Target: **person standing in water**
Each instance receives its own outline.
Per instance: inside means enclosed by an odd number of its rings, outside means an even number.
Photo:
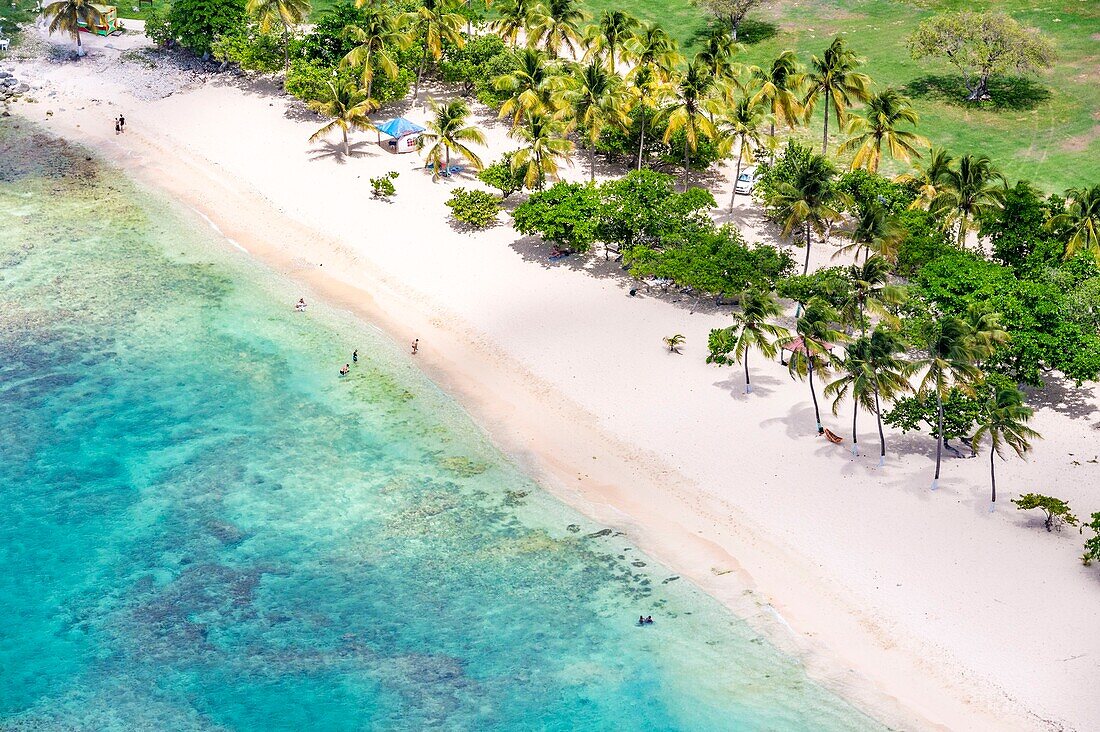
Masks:
[[[358,359],[358,352],[356,348],[354,351],[353,349],[352,359],[353,363],[357,363]]]
[[[413,341],[411,348],[411,351],[413,355],[417,355],[418,349],[419,340],[418,338]]]
[[[349,364],[345,364],[340,370],[340,375],[342,376],[346,376],[350,371],[350,366]]]
[[[119,127],[119,131],[123,133],[125,132],[125,118],[121,113],[118,118]]]

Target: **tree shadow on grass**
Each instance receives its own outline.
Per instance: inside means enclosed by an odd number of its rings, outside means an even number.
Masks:
[[[945,74],[941,75],[926,75],[911,80],[902,90],[913,98],[937,101],[954,106],[985,109],[997,111],[1025,111],[1035,109],[1052,97],[1050,90],[1030,78],[1019,76],[996,76],[989,79],[989,90],[990,100],[979,102],[973,102],[966,100],[969,93],[961,75]]]
[[[752,45],[772,38],[778,35],[779,31],[778,25],[770,22],[757,20],[749,18],[742,21],[738,31],[738,42],[748,45]]]

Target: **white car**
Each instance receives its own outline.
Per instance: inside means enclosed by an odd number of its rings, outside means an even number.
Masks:
[[[751,166],[742,170],[737,180],[735,189],[737,194],[746,195],[751,194],[758,177],[756,173],[756,166]]]

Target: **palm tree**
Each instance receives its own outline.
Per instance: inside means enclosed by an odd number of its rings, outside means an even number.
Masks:
[[[696,59],[687,68],[680,77],[670,105],[664,112],[667,121],[664,141],[666,145],[677,132],[684,132],[683,187],[686,192],[690,165],[690,155],[698,149],[698,139],[700,134],[713,139],[717,137],[717,131],[712,121],[712,116],[720,110],[717,101],[711,97],[716,87],[715,79],[706,67]]]
[[[501,105],[500,112],[501,118],[512,114],[514,125],[518,125],[525,115],[551,112],[553,105],[553,93],[557,86],[557,64],[549,62],[545,52],[532,48],[525,48],[517,55],[518,67],[510,73],[493,78],[493,85],[497,90],[508,92],[513,95]]]
[[[1074,188],[1066,191],[1066,203],[1064,211],[1052,217],[1046,226],[1047,230],[1066,229],[1070,236],[1067,242],[1064,256],[1068,259],[1080,251],[1089,251],[1100,265],[1100,185],[1095,185],[1090,188]]]
[[[669,352],[678,354],[682,353],[680,349],[686,340],[685,336],[681,334],[677,334],[662,338],[664,343],[668,348]]]
[[[371,5],[365,12],[360,22],[346,27],[346,32],[358,45],[348,52],[341,62],[341,66],[348,67],[362,66],[362,80],[367,98],[372,98],[372,90],[376,61],[380,70],[391,80],[396,79],[400,70],[392,52],[405,49],[411,45],[412,39],[397,27],[396,17],[382,6]],[[366,0],[357,0],[357,6],[361,8]]]
[[[581,34],[578,27],[586,19],[586,14],[574,7],[575,0],[546,0],[545,4],[541,2],[534,8],[528,30],[528,44],[534,46],[541,44],[552,58],[558,58],[563,48],[568,48],[571,56],[575,57],[576,48],[581,44]]]
[[[426,62],[429,55],[436,62],[442,57],[444,41],[460,48],[464,46],[465,42],[462,32],[463,16],[455,11],[455,0],[421,0],[422,4],[417,10],[402,14],[400,22],[403,27],[408,29],[409,36],[419,39],[423,46],[414,89],[414,102],[418,97]]]
[[[903,303],[906,297],[905,288],[890,283],[891,266],[884,258],[875,255],[870,257],[862,264],[854,264],[848,267],[848,275],[850,282],[849,295],[840,308],[841,317],[844,322],[858,327],[861,335],[865,336],[867,332],[867,311],[879,316],[885,322],[894,328],[900,325],[897,318],[889,308]]]
[[[437,180],[441,171],[450,174],[450,159],[452,151],[463,156],[473,168],[480,171],[485,166],[479,156],[471,150],[467,143],[485,146],[484,134],[475,126],[467,124],[470,112],[466,102],[458,98],[445,104],[440,104],[429,98],[428,105],[434,117],[427,123],[427,129],[421,133],[417,140],[418,149],[426,149],[425,158],[433,166],[433,180]]]
[[[676,42],[656,23],[642,26],[624,45],[635,61],[635,68],[651,68],[662,79],[667,81],[672,78],[674,69],[683,61],[678,51]]]
[[[515,46],[521,33],[525,33],[531,22],[531,16],[536,4],[535,0],[504,0],[496,8],[497,18],[489,23],[489,28],[503,39],[510,46]]]
[[[906,231],[893,216],[889,215],[883,206],[876,201],[867,202],[860,208],[852,230],[845,234],[851,242],[840,247],[834,254],[834,258],[854,251],[857,262],[862,251],[865,260],[873,253],[890,262],[896,262],[900,246],[906,235]]]
[[[284,60],[284,75],[289,73],[289,44],[291,28],[303,22],[310,12],[311,6],[309,0],[248,0],[246,6],[246,12],[259,22],[261,32],[266,33],[277,23],[282,26],[282,40]]]
[[[1040,434],[1025,424],[1033,414],[1033,410],[1023,404],[1024,396],[1019,389],[1011,385],[1004,385],[995,389],[987,406],[987,412],[979,422],[975,433],[971,440],[971,448],[976,454],[984,438],[988,435],[991,443],[990,456],[991,502],[996,503],[995,455],[1005,459],[1004,448],[1009,446],[1021,459],[1031,448],[1029,440],[1040,438]]]
[[[824,431],[820,416],[819,407],[813,380],[815,371],[826,375],[831,365],[833,358],[830,352],[833,346],[845,339],[844,334],[835,328],[834,324],[838,318],[837,312],[821,298],[814,296],[805,306],[805,310],[796,322],[795,332],[798,336],[796,340],[785,347],[792,352],[788,365],[791,377],[807,378],[813,402],[818,435]]]
[[[897,90],[888,87],[880,93],[871,96],[862,115],[852,118],[848,130],[853,135],[839,146],[838,153],[855,152],[852,162],[852,169],[865,167],[872,173],[876,173],[881,160],[883,142],[892,158],[906,162],[912,157],[920,157],[919,147],[926,147],[930,144],[926,139],[912,131],[898,129],[899,124],[906,123],[915,125],[919,119],[908,98],[902,95]]]
[[[640,127],[640,131],[636,161],[636,170],[642,169],[646,129],[648,115],[661,108],[673,93],[673,86],[665,80],[654,65],[636,65],[629,73],[629,91],[633,99],[632,109],[636,111]]]
[[[913,365],[904,358],[906,345],[901,335],[896,331],[879,325],[871,334],[865,358],[873,374],[874,410],[880,442],[880,466],[884,465],[886,453],[886,445],[884,431],[882,425],[882,402],[894,400],[902,394],[913,390],[909,378],[913,371]]]
[[[314,133],[309,139],[314,141],[323,137],[334,129],[339,128],[342,132],[344,155],[350,155],[348,136],[348,129],[371,130],[375,128],[368,115],[377,107],[376,103],[360,91],[353,81],[338,85],[330,81],[327,85],[326,98],[309,102],[309,107],[320,114],[334,118]]]
[[[697,60],[708,68],[715,77],[722,78],[729,74],[738,73],[740,69],[740,64],[734,64],[731,60],[736,54],[744,50],[744,46],[738,43],[724,26],[717,26],[710,29],[706,36],[703,48],[697,55]]]
[[[839,414],[841,402],[850,395],[853,401],[852,440],[852,455],[858,455],[858,441],[857,420],[860,409],[876,414],[875,393],[875,374],[869,358],[870,339],[863,335],[846,348],[845,356],[833,360],[840,370],[839,377],[825,386],[824,395],[833,398],[832,411],[834,415]]]
[[[512,129],[509,135],[526,144],[515,152],[512,161],[513,170],[523,171],[525,184],[528,188],[541,191],[547,178],[555,179],[557,175],[559,158],[567,158],[572,154],[573,144],[567,138],[567,129],[565,123],[544,112],[535,112],[527,116],[523,124]]]
[[[609,124],[624,128],[628,127],[630,122],[627,112],[628,98],[620,76],[614,72],[608,71],[598,59],[592,59],[587,65],[578,68],[559,97],[562,106],[570,110],[575,121],[585,129],[588,140],[590,163],[590,180],[594,182],[596,145],[604,128]]]
[[[808,86],[803,102],[807,124],[819,98],[824,102],[824,119],[822,145],[822,155],[826,154],[828,150],[829,105],[831,101],[838,128],[847,122],[847,107],[856,102],[865,101],[869,96],[870,77],[856,70],[863,62],[847,45],[843,38],[837,36],[820,57],[813,55],[811,61],[811,69],[806,78]]]
[[[771,112],[771,124],[770,128],[771,148],[774,151],[776,143],[775,136],[776,123],[786,124],[793,129],[803,112],[796,92],[804,85],[804,78],[796,54],[788,49],[775,59],[770,67],[766,69],[755,67],[750,68],[750,75],[760,85],[753,98],[757,102],[765,102]]]
[[[88,0],[58,0],[43,8],[43,16],[50,19],[48,30],[50,34],[60,31],[71,35],[77,45],[77,56],[85,56],[82,44],[80,30],[82,24],[86,27],[98,26],[102,24],[102,15],[95,5]]]
[[[926,324],[923,335],[924,355],[913,362],[914,370],[925,372],[917,388],[924,395],[931,393],[935,396],[937,408],[936,439],[936,466],[932,489],[938,488],[940,473],[944,428],[943,399],[951,388],[956,388],[964,394],[974,395],[974,385],[984,377],[979,363],[992,354],[995,344],[1005,339],[1004,331],[1000,331],[995,319],[984,319],[977,326],[957,316],[948,316],[933,319]]]
[[[767,111],[761,103],[746,95],[741,97],[732,107],[728,108],[718,123],[718,132],[722,140],[720,147],[720,153],[727,156],[736,142],[736,159],[729,210],[733,211],[737,193],[736,189],[743,162],[753,162],[754,149],[761,146],[761,129],[768,118]]]
[[[810,156],[809,161],[796,171],[792,182],[781,182],[777,188],[776,206],[783,220],[783,235],[794,237],[795,230],[801,234],[806,248],[806,254],[803,275],[808,272],[812,232],[816,232],[824,241],[828,227],[842,216],[840,204],[844,202],[844,196],[836,190],[833,181],[837,170],[826,157],[814,154]]]
[[[927,163],[915,165],[915,173],[908,173],[898,176],[894,181],[900,183],[916,183],[919,189],[918,196],[910,206],[911,209],[928,208],[936,198],[943,190],[954,158],[945,149],[932,147]]]
[[[617,67],[617,61],[622,60],[629,54],[629,43],[640,24],[639,20],[628,13],[618,10],[605,10],[595,25],[589,27],[585,37],[589,55],[597,57],[606,52],[609,72],[614,73]],[[616,52],[620,52],[617,60]]]
[[[790,334],[786,328],[772,324],[769,320],[777,317],[783,312],[771,291],[758,288],[750,288],[741,295],[741,313],[733,313],[734,324],[727,328],[711,330],[708,341],[709,353],[706,362],[721,365],[743,364],[745,372],[745,394],[752,393],[748,360],[749,351],[754,348],[768,359],[776,357],[779,341],[787,338]]]
[[[978,221],[1003,205],[1005,178],[994,169],[989,157],[967,154],[958,159],[958,165],[948,169],[944,174],[943,187],[930,204],[930,210],[943,216],[947,226],[957,226],[957,245],[964,248],[967,231],[977,228]]]

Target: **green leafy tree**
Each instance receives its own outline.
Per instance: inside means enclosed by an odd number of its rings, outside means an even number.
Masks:
[[[523,124],[513,127],[509,135],[520,141],[522,146],[514,154],[512,162],[515,170],[523,172],[524,182],[527,188],[542,191],[547,179],[556,180],[559,168],[558,160],[569,160],[573,150],[573,143],[567,139],[567,128],[563,122],[542,111],[528,114]]]
[[[1003,459],[1006,446],[1022,458],[1031,449],[1030,440],[1039,438],[1040,434],[1026,425],[1033,414],[1033,410],[1024,405],[1024,396],[1017,387],[1009,386],[996,389],[989,402],[984,418],[978,423],[977,430],[971,440],[971,448],[976,455],[985,437],[989,437],[991,447],[990,456],[991,502],[996,502],[996,488],[995,457],[999,456]]]
[[[569,251],[584,252],[595,242],[600,208],[599,192],[592,186],[572,183],[558,183],[544,191],[537,191],[513,211],[514,225],[517,231],[527,235],[537,234],[543,239],[557,244]]]
[[[290,66],[290,40],[293,29],[304,21],[311,11],[311,5],[309,0],[247,0],[246,7],[246,12],[256,20],[262,33],[269,33],[274,27],[278,26],[281,32],[284,67],[284,74],[289,74]]]
[[[871,80],[867,75],[858,71],[863,62],[847,45],[843,38],[837,36],[820,57],[816,55],[812,56],[810,69],[806,76],[807,91],[802,101],[807,124],[819,100],[823,102],[824,119],[821,155],[828,153],[829,108],[831,103],[838,127],[843,127],[847,122],[847,110],[851,105],[868,99]]]
[[[1016,185],[1006,190],[1001,207],[982,221],[979,235],[990,238],[994,258],[1004,264],[1011,267],[1019,274],[1027,272],[1036,264],[1035,255],[1048,252],[1054,255],[1048,258],[1043,255],[1042,267],[1057,266],[1064,252],[1065,244],[1057,239],[1061,231],[1048,225],[1052,207],[1027,181],[1018,181]]]
[[[497,221],[497,216],[500,210],[499,200],[491,194],[478,190],[470,190],[461,187],[454,189],[446,204],[451,210],[452,217],[457,221],[476,229],[484,229]]]
[[[679,78],[671,103],[664,112],[664,118],[667,124],[664,141],[667,145],[674,134],[680,132],[684,133],[685,143],[683,153],[683,190],[687,189],[691,154],[698,150],[700,135],[715,139],[718,135],[712,119],[720,110],[720,106],[713,96],[716,90],[716,83],[714,78],[701,63],[692,62]]]
[[[597,143],[605,127],[609,125],[624,128],[629,125],[627,93],[620,76],[612,71],[608,71],[598,59],[594,59],[586,65],[576,68],[559,95],[559,106],[568,110],[575,121],[586,133],[589,153],[590,180],[595,182],[595,159]]]
[[[735,204],[737,183],[741,174],[742,164],[746,162],[751,163],[754,159],[754,150],[762,145],[761,131],[768,118],[766,108],[758,101],[754,103],[753,97],[743,96],[732,106],[727,108],[719,120],[717,130],[722,140],[720,151],[727,156],[736,143],[735,166],[729,209],[732,213]]]
[[[469,96],[473,95],[488,106],[498,107],[506,100],[493,86],[494,79],[518,69],[518,56],[509,49],[501,38],[492,34],[482,34],[469,39],[463,47],[447,46],[439,65],[440,75],[445,82],[461,84],[463,95]]]
[[[749,352],[755,348],[766,359],[775,358],[780,341],[788,338],[790,334],[787,329],[770,322],[781,314],[782,310],[771,291],[754,287],[743,292],[741,299],[741,311],[733,313],[734,324],[726,328],[710,330],[708,342],[709,354],[705,362],[725,366],[743,364],[745,373],[745,394],[752,393],[749,368]]]
[[[422,47],[421,57],[418,66],[413,98],[418,99],[424,71],[429,56],[435,63],[439,61],[443,53],[444,44],[448,43],[460,47],[464,45],[465,39],[462,33],[463,17],[457,10],[456,0],[421,0],[421,6],[415,10],[402,14],[399,19],[399,25],[410,37],[418,40]]]
[[[920,157],[919,147],[927,147],[929,141],[912,131],[898,128],[903,124],[917,125],[918,116],[909,99],[890,87],[870,96],[861,115],[854,116],[849,123],[848,130],[851,136],[840,145],[838,152],[842,154],[853,152],[852,169],[865,167],[872,173],[877,173],[884,143],[892,159],[907,162],[913,157]]]
[[[622,178],[604,183],[600,188],[602,206],[599,225],[599,239],[611,248],[626,252],[638,245],[661,247],[685,242],[692,237],[693,232],[714,229],[709,213],[716,203],[708,191],[694,188],[683,194],[674,191],[675,179],[667,174],[649,170],[632,171]]]
[[[182,46],[200,55],[209,53],[216,38],[221,35],[230,34],[242,24],[245,16],[245,0],[176,0],[171,4],[168,14],[169,23],[176,38]]]
[[[1044,512],[1044,526],[1049,533],[1056,528],[1060,529],[1062,525],[1079,526],[1079,519],[1072,513],[1068,503],[1061,499],[1034,493],[1027,493],[1011,501],[1020,510],[1031,510],[1038,509]]]
[[[45,6],[43,10],[43,16],[49,21],[48,30],[50,34],[62,32],[71,36],[77,45],[77,56],[85,56],[80,34],[81,23],[87,26],[99,26],[102,22],[102,15],[96,6],[89,0],[58,0]]]
[[[1089,188],[1084,187],[1071,189],[1066,192],[1065,210],[1052,218],[1047,226],[1051,231],[1060,228],[1067,230],[1070,235],[1065,247],[1065,255],[1067,259],[1082,251],[1088,251],[1100,265],[1100,185],[1095,185]]]
[[[849,275],[849,268],[837,266],[817,269],[804,275],[797,274],[786,277],[776,283],[776,289],[779,296],[803,304],[814,298],[819,298],[838,310],[851,298],[852,284]]]
[[[479,180],[487,185],[500,191],[502,200],[506,199],[512,194],[522,190],[524,183],[524,176],[513,167],[514,153],[508,152],[500,160],[485,167],[478,175]]]
[[[362,93],[353,81],[340,84],[328,82],[326,92],[322,98],[311,101],[309,107],[320,114],[333,119],[315,132],[309,139],[314,141],[322,138],[335,129],[339,128],[342,135],[344,154],[350,156],[350,147],[348,137],[348,129],[369,130],[376,129],[368,115],[375,107],[374,103]]]
[[[767,0],[692,0],[693,4],[699,6],[723,24],[729,31],[733,40],[736,41],[739,29],[745,17],[749,11]]]
[[[399,74],[398,60],[395,52],[408,48],[413,40],[398,27],[398,17],[385,5],[369,5],[358,23],[347,27],[346,33],[356,44],[341,61],[341,65],[362,69],[362,82],[365,87],[365,93],[368,98],[372,98],[372,90],[376,69],[392,80],[397,79]],[[357,6],[362,7],[365,2],[358,0]]]
[[[944,58],[959,71],[969,92],[968,101],[989,100],[989,79],[994,75],[1008,72],[1027,73],[1051,66],[1055,58],[1054,48],[1050,41],[1037,31],[1025,28],[1009,16],[996,12],[966,11],[936,15],[922,21],[917,30],[907,41],[912,58],[919,59],[927,57]]]
[[[832,348],[846,339],[845,335],[835,327],[839,314],[826,302],[815,297],[807,303],[805,309],[796,322],[795,332],[797,339],[786,346],[791,353],[788,366],[791,375],[806,379],[808,382],[814,408],[817,433],[822,434],[824,430],[820,417],[819,405],[814,384],[814,374],[817,373],[823,377],[828,375],[833,363]]]
[[[618,61],[625,60],[629,55],[630,41],[640,24],[637,18],[621,10],[606,10],[601,13],[596,24],[589,27],[585,40],[589,55],[596,59],[605,55],[609,73],[615,73]]]
[[[471,167],[480,171],[484,166],[482,159],[471,149],[470,144],[482,146],[486,145],[483,131],[469,123],[470,110],[465,101],[457,99],[441,104],[430,98],[427,103],[433,117],[427,122],[427,129],[421,133],[417,140],[418,149],[424,151],[425,158],[433,167],[433,180],[437,180],[441,173],[450,174],[450,164],[452,152],[463,156]]]
[[[552,58],[558,58],[563,49],[568,49],[571,56],[575,57],[577,48],[581,45],[582,37],[579,28],[586,18],[585,13],[575,7],[575,0],[546,0],[535,5],[526,31],[529,45],[536,46],[541,45]]]
[[[985,156],[975,156],[967,154],[958,159],[956,165],[948,168],[943,174],[941,190],[931,202],[930,211],[943,218],[946,225],[955,229],[958,247],[964,248],[967,232],[978,227],[980,220],[989,216],[1003,205],[1005,179],[993,166],[989,158]]]
[[[776,124],[783,124],[793,129],[805,113],[799,99],[799,92],[804,84],[804,73],[795,53],[789,50],[779,55],[768,68],[753,67],[749,69],[750,78],[758,85],[753,100],[765,103],[769,109],[771,117],[770,126],[771,150],[776,148]]]

